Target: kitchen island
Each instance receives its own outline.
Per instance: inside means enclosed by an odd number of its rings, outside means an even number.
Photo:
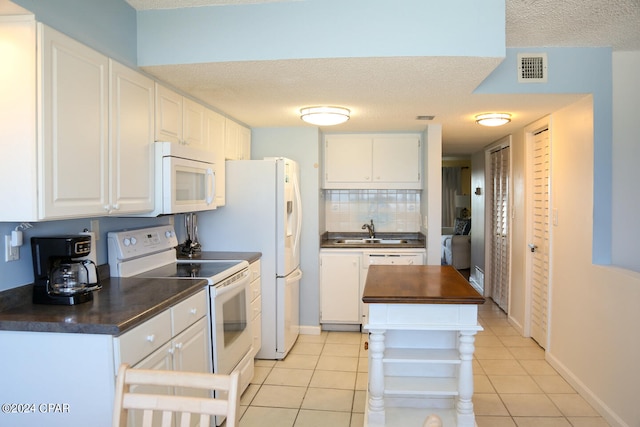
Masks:
[[[485,300],[452,266],[384,265],[370,266],[362,301],[369,304],[369,322],[365,326],[369,331],[369,381],[364,426],[412,426],[421,427],[429,414],[436,414],[441,417],[445,426],[471,427],[476,426],[472,400],[473,390],[472,364],[475,334],[482,329],[477,320],[477,306]]]

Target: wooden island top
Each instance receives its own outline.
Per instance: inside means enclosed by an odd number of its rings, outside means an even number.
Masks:
[[[483,304],[485,300],[453,266],[423,265],[373,265],[369,268],[362,299],[364,303],[403,304]]]

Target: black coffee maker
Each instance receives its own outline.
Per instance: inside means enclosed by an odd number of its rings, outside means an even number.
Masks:
[[[93,291],[100,288],[96,265],[91,261],[83,258],[91,253],[91,237],[87,235],[69,235],[71,236],[33,237],[31,241],[34,275],[33,303],[40,304],[73,305],[91,301],[93,297]]]

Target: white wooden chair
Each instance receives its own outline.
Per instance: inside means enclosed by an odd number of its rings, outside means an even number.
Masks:
[[[235,372],[229,375],[175,371],[140,369],[134,369],[123,363],[119,369],[116,384],[116,389],[113,416],[113,427],[126,427],[130,411],[139,410],[143,412],[142,427],[151,427],[153,420],[154,411],[161,413],[161,427],[171,427],[174,414],[180,414],[180,427],[188,427],[191,422],[191,414],[199,415],[199,426],[210,426],[211,415],[226,416],[226,427],[237,427],[238,423],[239,391],[239,373]],[[192,397],[171,394],[150,392],[150,386],[155,387],[159,390],[176,387],[187,387],[191,389],[219,390],[226,393],[226,398],[200,397]],[[130,389],[140,386],[143,391],[138,393]]]

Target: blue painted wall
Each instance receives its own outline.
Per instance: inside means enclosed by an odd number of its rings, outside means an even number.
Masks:
[[[580,93],[593,94],[594,110],[594,196],[593,218],[594,222],[592,260],[598,264],[610,264],[612,251],[612,101],[612,50],[608,48],[541,48],[515,49],[509,48],[504,61],[485,80],[477,89],[475,93],[508,94],[523,94]],[[517,53],[547,53],[548,65],[548,82],[524,84],[517,82]]]
[[[427,1],[423,0],[307,0],[298,2],[279,2],[259,4],[142,11],[138,13],[138,40],[139,66],[153,65],[210,62],[312,58],[411,56],[464,56],[503,57],[505,48],[505,0],[487,0],[480,2],[472,0]]]
[[[126,65],[133,66],[137,65],[137,42],[136,11],[123,0],[13,0],[13,2],[34,13],[37,20],[50,26]]]

